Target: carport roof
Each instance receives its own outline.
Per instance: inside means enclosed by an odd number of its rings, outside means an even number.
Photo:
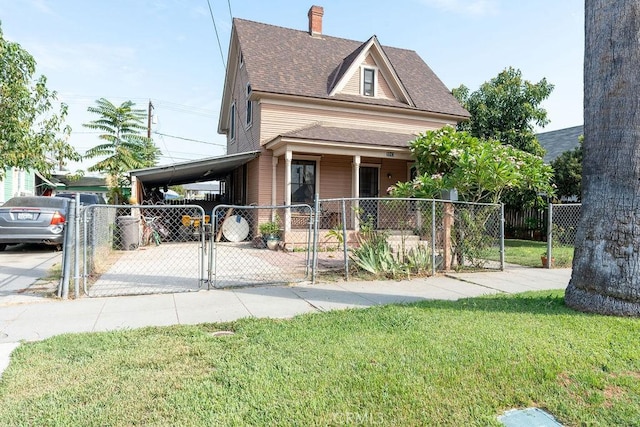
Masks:
[[[216,157],[212,157],[199,160],[172,164],[142,169],[133,170],[129,172],[131,177],[135,177],[146,186],[178,185],[206,181],[219,180],[223,178],[230,172],[236,168],[246,163],[260,155],[260,151],[247,152]]]

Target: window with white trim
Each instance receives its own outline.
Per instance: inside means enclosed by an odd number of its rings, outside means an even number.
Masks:
[[[247,128],[251,126],[252,122],[252,110],[253,103],[250,99],[252,89],[250,84],[247,84],[246,89],[246,126]]]
[[[229,137],[230,141],[234,141],[235,137],[236,117],[235,119],[236,113],[236,106],[234,101],[231,106],[230,110],[229,125]]]
[[[362,93],[364,96],[368,96],[375,97],[375,69],[371,68],[363,68],[363,77]]]

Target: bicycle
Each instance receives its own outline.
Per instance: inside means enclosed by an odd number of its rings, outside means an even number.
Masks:
[[[159,246],[161,242],[161,236],[156,223],[157,217],[148,217],[142,216],[143,229],[142,240],[144,246],[148,246],[153,240],[156,246]]]

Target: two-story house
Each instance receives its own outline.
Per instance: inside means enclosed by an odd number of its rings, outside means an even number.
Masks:
[[[220,179],[224,192],[223,200],[235,205],[287,205],[303,203],[312,205],[316,194],[323,199],[349,197],[384,197],[389,186],[410,179],[412,163],[409,144],[421,132],[456,124],[470,116],[415,51],[385,46],[374,36],[363,42],[329,36],[322,33],[323,7],[312,6],[308,13],[308,31],[296,30],[235,18],[232,29],[218,131],[227,136],[227,155],[197,161],[132,171],[134,195],[139,199],[150,187]],[[290,221],[285,218],[285,233],[291,229]]]
[[[299,203],[312,204],[316,193],[322,198],[383,196],[390,185],[409,179],[412,162],[408,145],[418,133],[458,123],[470,116],[425,62],[414,51],[381,45],[375,35],[363,42],[329,36],[322,33],[323,7],[312,6],[308,13],[308,32],[234,18],[218,130],[226,135],[228,155],[257,151],[261,154],[233,171],[228,184],[230,202],[237,204],[284,205]]]

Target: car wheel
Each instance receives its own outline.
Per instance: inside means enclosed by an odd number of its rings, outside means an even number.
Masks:
[[[6,248],[7,244],[0,244],[0,252],[4,251]]]

